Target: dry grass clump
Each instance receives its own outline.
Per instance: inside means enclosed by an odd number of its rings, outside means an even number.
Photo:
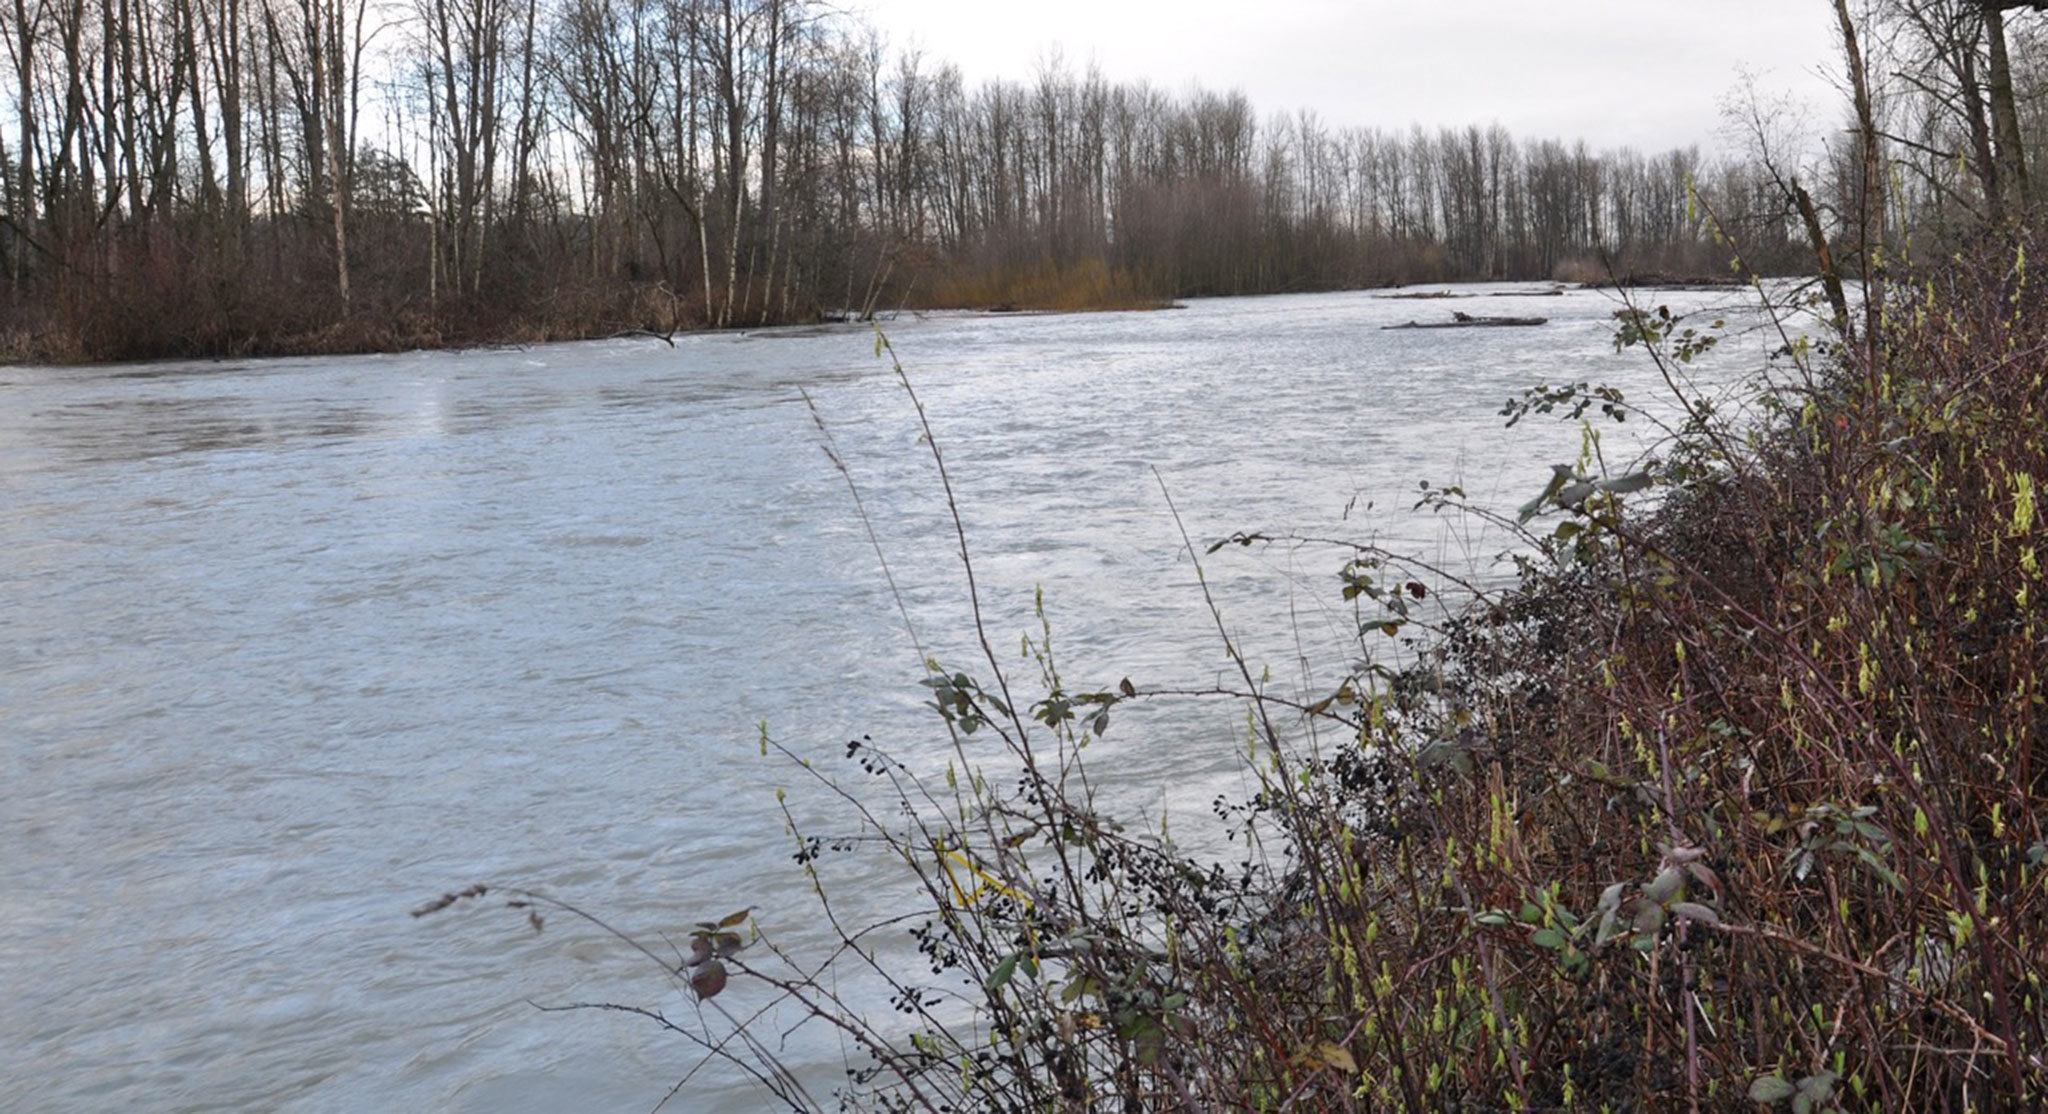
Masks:
[[[927,293],[916,298],[925,308],[960,308],[1020,311],[1075,311],[1156,309],[1171,306],[1172,299],[1159,293],[1130,270],[1112,266],[1101,258],[1091,257],[1065,264],[1049,261],[957,269],[936,281]]]

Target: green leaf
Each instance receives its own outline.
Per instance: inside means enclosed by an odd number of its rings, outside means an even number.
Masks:
[[[991,993],[1000,991],[1012,978],[1020,960],[1020,953],[1012,953],[999,962],[989,975],[986,984],[986,989]]]
[[[752,908],[739,910],[718,921],[716,927],[720,929],[729,928],[743,923],[749,916]]]
[[[1663,904],[1682,893],[1684,878],[1683,872],[1676,868],[1666,868],[1648,885],[1644,889],[1644,895],[1652,901]]]
[[[1836,1082],[1838,1078],[1834,1072],[1824,1070],[1800,1080],[1797,1085],[1800,1094],[1816,1103],[1824,1101],[1831,1097]]]
[[[1551,499],[1557,495],[1574,476],[1572,470],[1565,466],[1553,465],[1553,475],[1541,493],[1518,509],[1518,521],[1524,523],[1536,516]]]
[[[1562,932],[1555,928],[1544,928],[1534,933],[1531,939],[1538,946],[1553,950],[1561,949],[1566,944],[1566,938]]]
[[[1139,1064],[1149,1067],[1155,1066],[1163,1059],[1165,1048],[1164,1033],[1154,1025],[1133,1037],[1134,1057]]]
[[[1671,908],[1672,913],[1684,919],[1701,922],[1709,925],[1718,926],[1722,923],[1719,914],[1710,907],[1692,902],[1677,902]]]
[[[1327,1067],[1341,1071],[1347,1074],[1356,1074],[1358,1069],[1354,1058],[1346,1048],[1334,1042],[1324,1041],[1315,1047],[1315,1057]]]
[[[1859,847],[1854,849],[1857,857],[1888,885],[1895,890],[1903,892],[1905,885],[1898,875],[1885,865],[1879,857],[1867,848]]]
[[[1603,946],[1619,934],[1617,910],[1610,909],[1602,913],[1596,932],[1594,943],[1595,947]]]
[[[1592,481],[1583,481],[1564,486],[1554,497],[1555,504],[1566,509],[1575,511],[1582,510],[1586,500],[1601,489],[1599,483]]]
[[[1797,1087],[1777,1075],[1761,1077],[1753,1081],[1748,1089],[1748,1096],[1752,1101],[1767,1104],[1776,1104],[1794,1096],[1797,1092]]]

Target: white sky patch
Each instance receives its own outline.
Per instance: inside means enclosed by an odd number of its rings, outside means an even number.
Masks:
[[[1174,92],[1196,83],[1219,91],[1240,87],[1262,114],[1312,109],[1330,125],[1394,128],[1503,124],[1522,137],[1583,138],[1595,146],[1631,145],[1650,150],[1693,144],[1718,148],[1721,102],[1748,69],[1764,91],[1788,95],[1810,111],[1820,129],[1835,117],[1835,92],[1828,78],[1839,57],[1831,9],[1819,0],[1101,0],[850,0],[897,46],[918,45],[934,60],[957,63],[970,84],[989,77],[1029,80],[1055,49],[1077,70],[1093,61],[1114,81],[1146,80]]]

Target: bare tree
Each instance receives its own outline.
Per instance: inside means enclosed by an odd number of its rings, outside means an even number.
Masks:
[[[1856,22],[1849,9],[1848,0],[1834,0],[1840,34],[1850,83],[1858,130],[1856,138],[1862,177],[1856,196],[1860,238],[1863,254],[1866,371],[1873,376],[1877,375],[1876,362],[1880,351],[1886,222],[1884,155],[1872,92]]]
[[[2028,196],[2028,177],[2008,43],[2005,12],[2025,7],[2037,11],[2048,9],[2048,4],[2026,0],[1982,0],[1984,29],[1989,51],[1989,94],[1999,171],[2009,209],[2024,205]]]

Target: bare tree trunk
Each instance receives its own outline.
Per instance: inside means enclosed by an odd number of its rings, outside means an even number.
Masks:
[[[698,138],[700,125],[699,112],[702,74],[697,52],[692,50],[688,70],[685,157],[684,173],[696,181],[696,200],[692,215],[697,228],[701,278],[705,297],[704,314],[707,324],[715,319],[715,300],[712,257],[709,237],[708,220],[711,210],[709,193],[699,166]],[[688,35],[693,43],[701,38],[701,16],[692,8]]]
[[[137,119],[135,99],[132,95],[121,98],[121,110],[118,118],[109,118],[106,126],[119,128],[129,198],[128,205],[130,218],[139,217],[145,210],[142,168],[137,146],[139,126]],[[132,90],[138,86],[137,54],[134,36],[121,35],[120,40],[120,75],[122,88]],[[127,0],[121,0],[119,18],[125,22],[130,18],[131,7]],[[113,65],[110,56],[107,65]]]
[[[337,58],[342,40],[341,25],[344,0],[325,0],[326,9],[309,12],[311,80],[318,93],[319,110],[327,117],[322,121],[329,203],[332,219],[338,295],[345,315],[351,304],[344,167],[341,149],[347,141],[346,119],[342,106],[345,78]]]
[[[1790,190],[1814,252],[1822,283],[1837,328],[1846,332],[1850,327],[1851,318],[1841,277],[1815,203],[1807,190],[1795,180],[1790,183]]]
[[[761,280],[762,292],[762,308],[758,324],[768,325],[770,316],[774,311],[774,283],[777,265],[777,253],[780,248],[782,226],[783,222],[778,218],[771,218],[768,247],[766,256],[768,272]]]
[[[1973,43],[1959,54],[1958,78],[1965,109],[1973,161],[1993,224],[2003,224],[2005,217],[2005,197],[1990,128],[1984,112],[1984,92],[1976,70],[1978,59]]]
[[[184,58],[183,66],[188,76],[186,92],[192,118],[194,146],[199,168],[201,206],[212,220],[219,220],[220,194],[214,161],[198,53],[198,28],[203,0],[178,0],[179,48]]]
[[[36,211],[35,194],[34,65],[37,26],[41,16],[40,4],[32,17],[25,0],[15,0],[13,7],[18,50],[16,65],[18,80],[18,115],[17,187],[10,213],[16,227],[17,240],[33,234]],[[25,251],[17,247],[11,260],[13,285],[18,291],[22,283]]]
[[[2005,29],[2004,10],[2021,5],[2008,0],[1986,0],[1983,6],[1983,16],[1990,57],[1989,90],[2000,185],[2005,195],[2007,212],[2015,215],[2026,207],[2029,193],[2023,144]]]
[[[489,34],[478,34],[481,41],[477,69],[482,71],[473,94],[477,99],[475,113],[479,120],[481,150],[478,189],[481,196],[482,210],[478,225],[471,283],[472,293],[480,295],[487,241],[496,215],[495,189],[503,106],[501,100],[500,78],[503,50],[502,32],[497,25],[502,16],[496,5],[479,3],[472,8],[478,22],[488,24]]]
[[[1852,88],[1855,111],[1860,135],[1862,178],[1859,193],[1859,218],[1863,255],[1866,374],[1876,379],[1883,306],[1884,244],[1887,229],[1883,156],[1860,39],[1846,0],[1834,0]]]
[[[725,297],[718,316],[719,327],[728,325],[738,297],[738,281],[741,240],[747,212],[747,155],[745,139],[749,100],[745,83],[742,36],[746,33],[746,19],[735,11],[733,0],[723,0],[721,7],[719,52],[716,56],[718,87],[724,117],[726,152],[725,165],[730,193],[731,220],[727,230]]]
[[[523,13],[521,48],[521,88],[514,154],[512,211],[514,222],[523,222],[528,217],[528,184],[530,161],[536,143],[539,122],[534,112],[534,74],[538,60],[535,50],[535,38],[537,18],[537,0],[528,0]]]
[[[243,59],[240,36],[242,20],[240,0],[222,0],[221,16],[214,33],[217,44],[217,77],[226,163],[227,216],[231,236],[238,245],[249,215],[245,144],[243,130]]]

